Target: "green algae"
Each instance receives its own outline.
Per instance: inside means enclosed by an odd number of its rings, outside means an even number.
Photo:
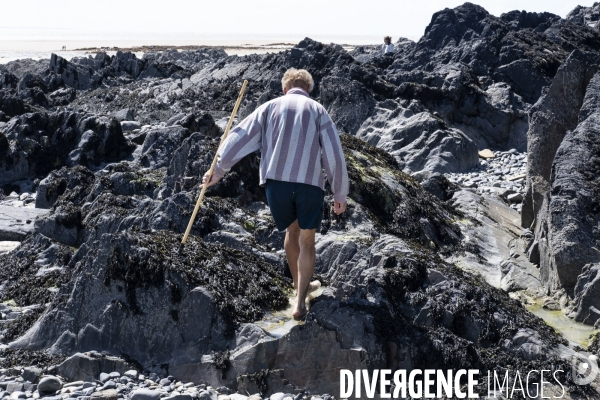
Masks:
[[[542,305],[537,301],[532,304],[526,305],[526,308],[533,314],[540,318],[557,332],[566,338],[585,347],[588,347],[591,341],[591,336],[598,334],[599,331],[594,328],[575,321],[569,318],[560,310],[550,310],[544,309]]]

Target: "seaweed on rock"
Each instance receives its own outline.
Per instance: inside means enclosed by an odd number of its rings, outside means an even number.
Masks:
[[[418,244],[447,252],[454,250],[460,245],[460,229],[452,220],[461,216],[461,213],[424,190],[416,180],[399,169],[396,160],[386,152],[349,135],[341,135],[350,181],[350,190],[349,197],[366,208],[378,224],[383,232],[413,241]]]
[[[189,287],[204,286],[213,294],[220,311],[235,323],[256,321],[263,316],[266,309],[279,310],[288,306],[288,295],[291,285],[290,280],[280,275],[272,265],[251,254],[241,252],[223,245],[207,243],[192,236],[184,247],[181,255],[179,254],[180,236],[165,231],[153,234],[141,232],[130,232],[124,236],[126,247],[119,245],[115,247],[104,276],[104,283],[109,286],[112,281],[123,281],[129,307],[135,314],[141,311],[136,299],[136,289],[165,284],[172,273],[182,275]],[[171,303],[178,303],[180,299],[179,289],[173,287],[174,283],[168,283],[172,289]]]
[[[55,295],[55,289],[70,281],[72,270],[68,267],[74,252],[72,248],[52,241],[40,235],[28,237],[17,250],[4,254],[0,254],[0,280],[5,282],[0,291],[0,301],[5,302],[12,300],[16,306],[21,307],[35,305],[42,305],[52,302]]]

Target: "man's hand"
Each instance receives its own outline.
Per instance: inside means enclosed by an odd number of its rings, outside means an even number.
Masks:
[[[219,182],[221,178],[216,176],[214,173],[210,176],[210,171],[208,172],[206,172],[202,180],[202,185],[200,186],[204,186],[206,183],[207,188]],[[210,181],[209,182],[209,177],[210,177]]]
[[[336,200],[334,200],[334,212],[336,215],[340,215],[341,214],[346,210],[347,202],[340,202]]]

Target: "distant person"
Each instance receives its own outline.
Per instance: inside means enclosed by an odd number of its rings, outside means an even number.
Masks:
[[[338,131],[324,107],[308,96],[314,85],[313,78],[307,70],[291,68],[285,72],[282,81],[283,95],[260,106],[233,129],[218,151],[219,158],[212,176],[207,172],[203,178],[203,184],[210,186],[215,184],[244,156],[256,150],[261,149],[260,174],[260,184],[265,185],[266,197],[277,228],[286,232],[284,247],[297,295],[292,316],[297,320],[304,319],[307,312],[305,297],[320,287],[320,281],[311,281],[315,266],[315,233],[322,223],[325,179],[323,168],[334,195],[334,213],[338,215],[345,212],[349,183],[346,165]]]
[[[394,46],[391,42],[392,38],[389,36],[385,36],[384,39],[384,43],[381,48],[381,51],[383,54],[388,53],[393,53],[394,51]]]

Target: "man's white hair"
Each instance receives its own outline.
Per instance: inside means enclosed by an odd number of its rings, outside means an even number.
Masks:
[[[314,81],[311,75],[307,70],[303,69],[289,68],[285,73],[281,81],[283,89],[290,89],[296,87],[302,88],[308,93],[313,90],[314,85]]]

